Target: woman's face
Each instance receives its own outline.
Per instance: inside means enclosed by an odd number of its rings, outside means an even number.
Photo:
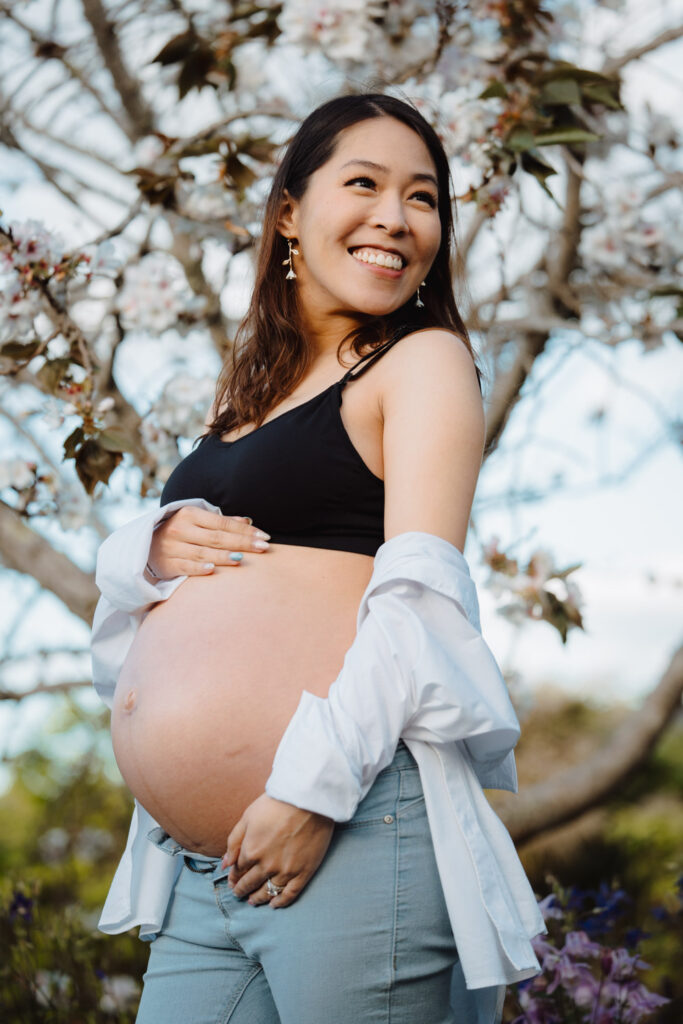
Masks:
[[[290,283],[298,289],[302,310],[310,325],[320,324],[326,316],[356,317],[359,313],[377,316],[389,314],[409,300],[426,276],[439,249],[441,238],[436,169],[425,143],[411,128],[388,115],[362,121],[340,132],[333,156],[311,176],[305,193],[299,202],[288,197],[278,227],[285,237],[295,238],[299,254],[292,257],[297,279]],[[388,250],[400,255],[398,263],[382,267],[381,262],[391,258]]]

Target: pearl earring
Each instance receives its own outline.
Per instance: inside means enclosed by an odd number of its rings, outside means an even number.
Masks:
[[[288,247],[288,258],[282,261],[282,265],[288,265],[290,269],[286,276],[286,279],[293,279],[297,277],[293,267],[292,254],[299,255],[299,250],[292,247],[292,241],[288,237],[287,241]]]
[[[425,281],[421,281],[421,285],[418,286],[417,291],[416,307],[420,308],[424,307],[424,304],[420,297],[420,287],[425,286]]]

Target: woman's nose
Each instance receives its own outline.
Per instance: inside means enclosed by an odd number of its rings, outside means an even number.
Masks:
[[[373,209],[372,218],[373,226],[382,228],[392,234],[407,230],[407,223],[403,203],[398,196],[385,195],[384,197],[379,198]]]

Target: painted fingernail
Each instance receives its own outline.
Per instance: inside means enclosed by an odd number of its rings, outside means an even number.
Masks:
[[[252,547],[254,550],[263,551],[269,549],[269,543],[264,540],[257,539],[252,542]]]
[[[255,536],[262,539],[269,540],[271,537],[271,535],[265,532],[260,530],[256,530],[255,532]]]
[[[202,567],[204,571],[209,572],[213,571],[215,567],[215,563],[204,563]]]
[[[229,556],[232,561],[238,562],[243,559],[243,552],[230,552],[230,556]]]

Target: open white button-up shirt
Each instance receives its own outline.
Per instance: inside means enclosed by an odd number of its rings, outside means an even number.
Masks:
[[[432,534],[410,530],[383,543],[376,553],[373,573],[359,605],[356,637],[326,699],[305,691],[278,747],[266,789],[270,796],[343,822],[350,819],[379,772],[391,762],[401,737],[418,763],[437,864],[460,960],[453,974],[452,1001],[464,1024],[499,1022],[505,985],[533,976],[541,969],[529,939],[547,929],[508,832],[487,801],[482,788],[518,790],[513,749],[521,731],[497,663],[482,636],[476,590],[466,560],[457,547]],[[99,548],[96,579],[102,595],[95,611],[92,640],[93,684],[110,707],[117,679],[136,631],[152,604],[169,598],[186,576],[151,583],[144,573],[154,527],[184,504],[221,512],[203,499],[186,499],[149,511],[113,533]],[[140,924],[140,935],[150,937],[159,931],[180,865],[146,840],[148,831],[157,824],[136,801],[127,844],[102,913],[99,929],[113,934]]]

